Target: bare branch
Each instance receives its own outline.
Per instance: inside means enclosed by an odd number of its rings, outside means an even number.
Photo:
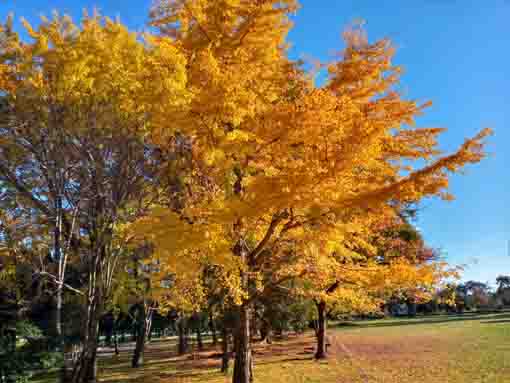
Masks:
[[[46,276],[50,278],[49,280],[58,286],[62,286],[80,295],[84,296],[85,294],[81,291],[61,281],[55,276],[52,274],[45,271],[40,271],[36,273],[42,276]]]

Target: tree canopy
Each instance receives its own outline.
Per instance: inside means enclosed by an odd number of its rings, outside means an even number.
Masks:
[[[8,22],[0,28],[0,191],[6,214],[2,213],[1,254],[18,255],[9,229],[20,220],[37,224],[29,232],[31,249],[41,236],[50,255],[59,260],[71,256],[81,261],[86,282],[74,290],[86,296],[85,346],[73,370],[72,383],[88,381],[96,358],[98,321],[108,305],[126,299],[117,295],[138,292],[141,333],[146,334],[152,308],[179,309],[200,318],[199,310],[221,298],[236,312],[236,359],[233,377],[235,383],[252,382],[250,335],[254,302],[267,302],[283,289],[315,301],[322,326],[318,348],[324,346],[324,319],[328,303],[336,310],[375,311],[386,297],[397,295],[416,300],[428,298],[440,281],[455,274],[402,216],[406,208],[427,197],[453,198],[448,192],[449,176],[485,158],[484,143],[491,130],[485,129],[465,140],[450,154],[439,150],[439,139],[444,129],[415,126],[415,121],[431,103],[404,98],[398,89],[402,68],[393,63],[395,49],[388,39],[371,41],[360,26],[349,27],[343,34],[343,49],[332,62],[321,64],[328,72],[325,82],[317,84],[299,61],[289,59],[287,35],[292,25],[289,16],[299,8],[295,0],[160,0],[151,8],[150,22],[156,33],[134,34],[118,21],[86,14],[79,25],[58,13],[35,28],[24,22],[31,42],[21,41]],[[63,264],[60,260],[57,285],[64,286]],[[127,265],[132,261],[132,270],[116,274],[118,264]],[[113,293],[114,278],[119,290]]]

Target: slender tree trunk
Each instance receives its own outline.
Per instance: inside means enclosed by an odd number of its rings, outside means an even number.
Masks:
[[[239,318],[237,336],[235,355],[235,359],[233,377],[232,383],[252,383],[253,379],[252,364],[253,364],[250,340],[250,311],[247,304],[244,304],[239,307]]]
[[[267,345],[272,343],[272,330],[270,325],[267,321],[263,319],[262,322],[260,329],[261,341],[262,342],[266,341]]]
[[[267,344],[272,344],[272,331],[271,327],[268,327],[266,335],[266,339],[265,340]]]
[[[154,311],[150,308],[149,307],[149,311],[146,316],[145,326],[144,330],[146,334],[145,335],[146,341],[150,341],[152,337],[152,325],[153,313]]]
[[[324,359],[327,357],[326,338],[326,326],[325,313],[326,305],[325,301],[318,302],[316,305],[318,312],[318,321],[316,333],[317,337],[317,349],[315,355],[315,359]]]
[[[105,338],[104,342],[106,347],[112,347],[112,344],[113,334],[112,330],[108,329],[106,329],[105,332]]]
[[[92,259],[90,264],[91,268],[88,278],[87,309],[82,334],[83,334],[82,341],[83,347],[74,365],[72,376],[71,383],[83,383],[96,382],[97,378],[97,352],[99,336],[99,324],[101,316],[103,312],[104,298],[105,291],[108,291],[108,285],[104,285],[102,281],[102,261],[105,257],[105,246],[93,250],[98,253],[91,254]]]
[[[56,216],[54,230],[54,256],[58,263],[58,275],[57,273],[58,282],[63,283],[64,281],[64,272],[65,267],[61,243],[61,216],[62,212],[61,199],[58,195],[55,201],[55,206]],[[62,326],[61,322],[62,312],[63,290],[63,285],[58,283],[56,291],[55,321],[55,330],[57,350],[63,351],[61,342],[62,334]]]
[[[137,368],[143,365],[144,359],[145,344],[151,332],[152,318],[153,311],[144,304],[139,306],[138,313],[138,318],[137,335],[135,348],[132,360],[132,367]]]
[[[58,281],[62,283],[64,282],[65,268],[66,266],[63,257],[61,245],[61,224],[62,204],[61,199],[58,195],[55,201],[55,205],[56,217],[54,231],[54,255],[58,263]],[[63,359],[65,362],[64,345],[64,341],[62,329],[62,316],[63,294],[63,285],[58,283],[56,291],[55,320],[55,337],[56,341],[55,346],[56,351],[62,353]],[[61,367],[60,374],[60,379],[62,383],[66,382],[68,378],[68,373],[66,364],[64,362]]]
[[[71,381],[73,383],[87,383],[96,381],[97,373],[97,356],[99,321],[100,315],[100,309],[97,301],[98,297],[96,293],[94,301],[90,303],[87,312],[85,328],[84,333],[83,348],[75,363],[73,370]]]
[[[177,327],[179,340],[178,347],[178,354],[181,355],[185,354],[188,350],[188,343],[186,327],[185,320],[182,316],[178,321]]]
[[[210,311],[209,314],[209,327],[211,331],[212,337],[212,342],[213,346],[216,346],[217,344],[217,337],[216,328],[214,320],[212,311]]]
[[[235,356],[234,369],[232,379],[233,383],[253,383],[252,358],[252,353],[250,341],[250,303],[244,302],[238,307],[239,313],[237,327],[235,347]],[[248,248],[243,238],[240,237],[233,251],[235,255],[239,256],[243,265],[249,267]],[[236,181],[233,186],[234,193],[242,199],[243,189],[242,183],[243,179],[243,174],[241,170],[236,170]],[[241,286],[247,293],[249,290],[249,284],[248,275],[245,270],[241,270]],[[241,235],[243,223],[242,219],[238,219],[234,226],[234,230]]]
[[[92,355],[93,353],[91,365],[88,371],[88,381],[91,382],[96,382],[97,380],[98,367],[97,362],[97,354],[98,342],[98,338],[96,338],[96,343],[94,347],[93,348]]]
[[[200,325],[199,324],[196,328],[197,344],[199,352],[203,350],[203,343],[202,338]]]
[[[408,313],[408,317],[416,317],[416,303],[413,301],[415,300],[407,299],[406,302],[407,309]]]
[[[133,368],[137,368],[144,364],[144,352],[146,335],[145,326],[145,319],[139,326],[135,348],[131,364]]]
[[[55,347],[56,351],[62,353],[63,358],[64,362],[62,364],[60,371],[60,380],[62,383],[66,383],[68,379],[68,372],[65,360],[64,343],[64,339],[62,329],[62,313],[63,293],[63,289],[61,285],[58,285],[56,293],[55,318],[55,334],[56,342]]]
[[[226,373],[228,373],[229,367],[230,356],[229,347],[229,335],[228,330],[226,326],[223,326],[222,331],[222,359],[221,372]]]
[[[118,341],[118,337],[116,321],[115,321],[113,325],[113,337],[114,345],[115,355],[119,356]]]
[[[55,332],[57,343],[57,347],[59,351],[63,351],[63,347],[62,320],[62,313],[63,293],[63,289],[61,285],[57,287],[56,296],[55,320]]]

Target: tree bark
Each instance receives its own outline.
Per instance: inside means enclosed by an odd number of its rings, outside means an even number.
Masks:
[[[229,335],[228,330],[226,326],[223,326],[222,331],[222,359],[221,372],[226,373],[228,373],[229,367],[230,356],[229,347]]]
[[[74,365],[71,380],[72,383],[87,383],[96,381],[97,373],[97,358],[98,336],[100,312],[100,308],[97,302],[97,293],[94,300],[89,305],[87,312],[85,327],[84,332],[83,348]]]
[[[144,361],[144,353],[146,334],[144,327],[145,327],[143,321],[138,330],[137,338],[134,353],[132,359],[132,363],[131,361],[132,368],[137,368],[143,365]]]
[[[60,285],[57,287],[56,296],[55,319],[55,332],[58,350],[61,351],[63,350],[62,325],[62,314],[63,292],[63,287],[64,286]]]
[[[217,337],[216,328],[214,320],[212,311],[210,311],[209,314],[209,327],[211,331],[212,337],[212,342],[213,346],[216,346],[217,344]]]
[[[99,336],[99,325],[104,306],[104,300],[109,288],[107,280],[105,285],[102,279],[103,275],[102,262],[106,256],[106,249],[104,245],[96,248],[92,256],[88,278],[87,309],[84,324],[82,328],[82,340],[83,348],[74,365],[72,376],[71,383],[83,383],[96,382],[97,378],[97,352]]]
[[[149,307],[149,311],[146,316],[145,329],[144,327],[146,341],[150,341],[152,338],[152,323],[153,313],[154,311],[150,308]]]
[[[181,355],[185,354],[188,350],[188,341],[186,327],[185,320],[182,316],[178,321],[177,326],[179,340],[178,347],[178,354]]]
[[[318,323],[316,331],[317,341],[317,349],[315,355],[315,359],[324,359],[327,357],[326,336],[326,324],[325,317],[326,301],[320,301],[316,305],[318,312]]]
[[[199,352],[203,350],[203,343],[202,338],[200,325],[199,324],[196,328],[197,344]]]
[[[270,324],[265,320],[263,320],[262,323],[260,330],[261,340],[261,342],[265,342],[264,341],[268,344],[271,344],[272,342],[272,330]]]
[[[64,362],[63,363],[60,370],[60,379],[62,383],[66,382],[68,378],[68,374],[67,367],[65,363],[64,344],[64,340],[62,328],[63,285],[66,265],[64,261],[61,243],[61,232],[62,210],[62,201],[59,195],[55,199],[55,211],[56,213],[54,231],[54,256],[58,263],[58,281],[61,283],[57,285],[56,294],[55,317],[55,337],[56,341],[55,346],[56,351],[62,353]]]
[[[239,306],[239,317],[235,355],[235,359],[233,377],[232,383],[252,383],[253,379],[252,364],[253,364],[250,340],[250,311],[248,306],[246,303]]]
[[[61,229],[60,231],[62,203],[60,198],[58,195],[55,201],[55,209],[56,213],[54,231],[54,257],[59,263],[57,280],[62,283],[64,282],[65,269],[65,265],[63,261],[63,257],[61,245]],[[57,349],[63,352],[62,337],[62,326],[61,322],[62,312],[63,290],[63,285],[58,283],[56,293],[55,322],[55,332],[57,343]]]
[[[152,310],[148,308],[146,304],[141,304],[138,309],[138,317],[137,336],[135,348],[133,355],[132,362],[132,368],[138,368],[144,364],[144,357],[145,345],[151,331],[152,317]]]
[[[252,356],[250,330],[250,303],[244,301],[238,308],[239,313],[238,317],[235,346],[235,356],[234,369],[232,379],[233,383],[253,383]],[[249,255],[247,246],[241,234],[243,224],[242,219],[238,219],[234,225],[234,231],[240,235],[239,239],[233,250],[234,254],[240,257],[241,263],[249,268],[250,263],[255,255]],[[243,172],[239,169],[235,169],[236,181],[233,186],[234,193],[242,199],[243,189],[242,180],[243,182]],[[245,270],[240,269],[242,290],[249,292],[249,284],[248,275]],[[259,246],[255,249],[255,253],[263,249],[263,245],[259,244]]]
[[[136,325],[134,334],[136,338],[135,347],[131,363],[132,368],[137,368],[141,365],[143,365],[143,357],[146,333],[145,328],[145,310],[142,304],[138,304],[137,311]]]
[[[62,353],[63,358],[65,361],[64,343],[64,339],[62,329],[62,314],[63,292],[63,285],[58,285],[56,293],[55,318],[55,335],[56,341],[55,348],[57,352]],[[60,380],[62,383],[66,383],[68,379],[68,367],[65,362],[63,362],[60,371]]]
[[[407,299],[406,302],[407,309],[408,313],[407,312],[408,317],[412,317],[410,318],[416,317],[416,303],[413,301],[415,300]]]
[[[118,341],[118,337],[116,321],[115,321],[113,325],[114,326],[113,331],[113,337],[114,345],[115,355],[119,356]]]

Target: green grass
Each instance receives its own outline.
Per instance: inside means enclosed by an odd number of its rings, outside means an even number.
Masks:
[[[451,316],[443,316],[412,319],[375,321],[339,330],[335,339],[345,345],[353,355],[352,362],[367,373],[370,382],[478,382],[497,383],[510,382],[510,316],[506,314]]]
[[[256,382],[284,383],[405,383],[510,383],[510,313],[487,315],[433,316],[414,319],[399,319],[353,322],[348,325],[332,324],[329,330],[331,341],[328,360],[318,362],[313,359],[314,338],[312,333],[277,341],[270,345],[254,345],[255,370]],[[100,365],[100,382],[123,383],[147,382],[156,383],[198,382],[213,383],[229,382],[230,378],[219,373],[220,359],[213,356],[220,351],[210,348],[206,351],[180,357],[175,354],[175,340],[151,342],[147,350],[145,367],[136,370],[129,367],[129,353],[124,353],[117,357],[102,358]],[[54,381],[40,379],[38,383]]]

